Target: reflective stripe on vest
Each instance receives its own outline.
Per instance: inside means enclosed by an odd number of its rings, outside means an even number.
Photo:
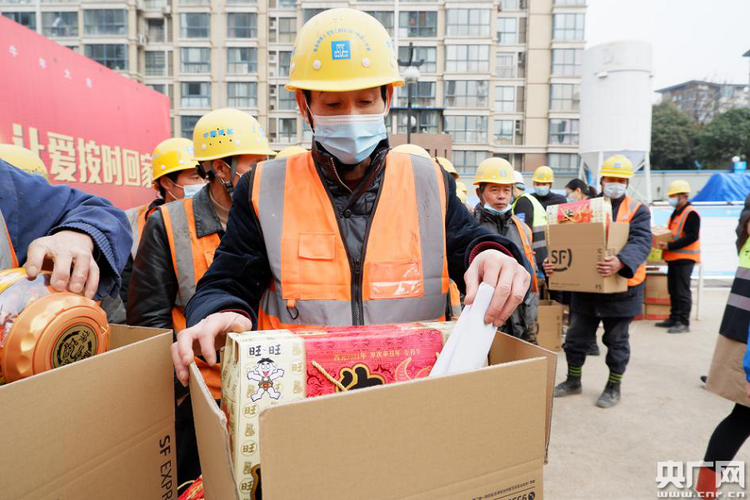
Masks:
[[[511,215],[511,219],[514,223],[519,233],[523,248],[524,253],[532,268],[532,291],[537,293],[538,289],[536,267],[532,246],[533,238],[530,230],[527,225],[518,218]]]
[[[143,206],[130,209],[125,212],[129,222],[133,239],[131,250],[131,255],[134,260],[135,258],[140,240],[146,221],[149,205],[143,205]]]
[[[626,195],[625,196],[619,207],[616,222],[625,222],[630,223],[638,209],[643,205]],[[643,282],[646,277],[646,264],[645,260],[637,269],[633,277],[627,281],[628,287],[636,286]]]
[[[193,207],[194,198],[176,201],[159,207],[163,218],[169,244],[171,258],[178,282],[178,292],[172,312],[173,326],[176,332],[186,328],[186,322],[184,314],[184,307],[190,299],[194,295],[197,283],[211,265],[215,251],[220,242],[219,235],[215,233],[201,238],[197,237]],[[196,357],[195,361],[202,373],[207,385],[215,399],[221,399],[221,375],[219,363],[212,367],[202,360]]]
[[[371,217],[364,247],[364,264],[355,256],[349,256],[341,235],[335,210],[309,153],[261,163],[254,170],[252,201],[262,230],[273,278],[271,286],[260,300],[259,329],[291,328],[305,326],[396,323],[443,318],[449,286],[444,232],[446,204],[445,187],[440,167],[430,160],[406,154],[390,152],[387,157],[377,204]]]
[[[5,220],[0,212],[0,269],[7,269],[19,267],[19,263],[13,246]]]
[[[663,255],[664,261],[672,261],[680,259],[684,259],[691,260],[696,262],[700,262],[700,240],[696,241],[682,248],[671,250],[664,250]],[[679,217],[672,218],[670,222],[670,229],[674,239],[685,237],[684,229],[689,213],[697,212],[692,205],[688,205]]]

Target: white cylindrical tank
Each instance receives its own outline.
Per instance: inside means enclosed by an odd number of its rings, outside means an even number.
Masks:
[[[584,163],[595,176],[598,171],[600,158],[606,158],[612,154],[621,153],[629,157],[635,166],[642,165],[650,149],[652,105],[652,49],[649,43],[641,41],[617,41],[598,45],[585,50],[583,54],[580,106],[580,134],[579,151]]]

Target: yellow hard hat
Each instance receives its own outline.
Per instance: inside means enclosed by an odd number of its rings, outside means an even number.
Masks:
[[[153,180],[155,181],[161,177],[170,173],[185,170],[196,168],[198,164],[194,159],[193,143],[189,139],[183,138],[170,138],[157,145],[152,155],[152,160]]]
[[[0,144],[0,158],[10,164],[28,173],[40,175],[49,182],[49,178],[47,170],[41,158],[31,151],[23,147],[9,144]]]
[[[307,21],[297,34],[291,60],[289,80],[285,88],[291,92],[298,89],[314,91],[344,92],[388,85],[402,86],[405,81],[399,76],[397,57],[393,44],[388,33],[381,23],[369,14],[359,10],[347,8],[337,8],[323,11]]]
[[[456,190],[458,198],[464,203],[466,203],[468,194],[468,190],[466,186],[463,182],[459,181],[456,181]]]
[[[453,164],[447,158],[443,157],[435,157],[434,160],[447,172],[452,175],[457,179],[459,175]]]
[[[194,128],[193,139],[196,161],[205,161],[240,155],[273,155],[277,153],[271,149],[264,130],[257,120],[247,113],[236,109],[225,108],[209,112],[199,119]]]
[[[600,170],[600,175],[603,177],[611,177],[629,179],[634,176],[633,166],[630,160],[626,156],[617,154],[619,155],[614,155],[604,160]]]
[[[474,185],[480,185],[486,183],[502,185],[514,185],[516,182],[513,166],[506,160],[502,158],[487,158],[481,162],[477,169]]]
[[[667,196],[671,196],[677,194],[690,194],[691,190],[689,183],[683,180],[676,180],[671,182],[667,192]]]
[[[411,154],[429,159],[432,159],[428,152],[423,148],[415,144],[402,144],[393,148],[392,151],[402,153],[406,153]]]
[[[276,159],[286,158],[292,156],[299,154],[305,153],[309,152],[305,148],[298,146],[290,146],[280,151],[276,156]]]
[[[532,180],[533,182],[546,183],[550,183],[554,182],[554,174],[552,169],[548,166],[539,166],[535,171]]]

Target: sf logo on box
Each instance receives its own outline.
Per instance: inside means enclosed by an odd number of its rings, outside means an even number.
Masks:
[[[554,272],[563,272],[568,270],[572,265],[572,249],[568,249],[552,250],[550,253],[550,261],[554,267]]]

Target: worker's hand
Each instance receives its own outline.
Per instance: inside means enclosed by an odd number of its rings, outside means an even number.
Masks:
[[[36,239],[29,245],[25,267],[29,277],[34,279],[43,268],[52,268],[51,283],[52,288],[57,291],[69,291],[75,293],[83,292],[86,297],[93,298],[98,288],[100,276],[100,270],[93,257],[94,243],[91,237],[84,233],[73,231],[63,230],[52,235]]]
[[[657,243],[657,248],[664,250],[668,249],[668,242],[661,241]]]
[[[188,367],[197,355],[201,355],[210,366],[215,366],[217,358],[216,354],[217,348],[224,345],[227,333],[232,332],[239,333],[252,330],[253,325],[251,320],[241,314],[233,312],[221,312],[212,314],[197,324],[178,333],[176,342],[172,344],[171,349],[172,359],[178,379],[184,386],[188,386],[189,376]]]
[[[475,257],[465,275],[466,293],[465,303],[468,305],[474,302],[480,283],[484,282],[496,289],[484,319],[485,323],[498,327],[504,324],[524,298],[529,286],[531,278],[527,270],[513,258],[497,250],[485,250]]]
[[[597,269],[600,274],[605,277],[613,275],[620,271],[624,267],[622,263],[617,256],[607,256],[604,260],[597,263]]]
[[[552,265],[546,257],[543,261],[543,267],[545,274],[545,275],[549,276],[554,273],[554,268],[553,263]]]

